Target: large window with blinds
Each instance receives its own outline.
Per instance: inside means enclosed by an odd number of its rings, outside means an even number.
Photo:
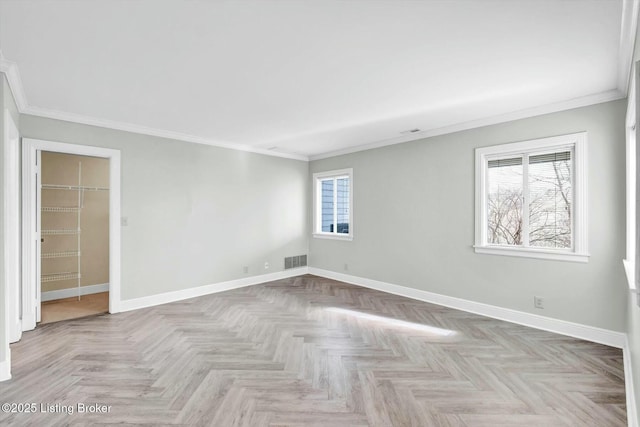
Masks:
[[[476,149],[476,252],[484,253],[577,261],[587,261],[586,208],[585,133],[575,134]]]
[[[352,207],[353,193],[353,176],[352,169],[339,170],[317,173],[313,175],[314,209],[314,236],[319,237],[351,240],[353,235]]]

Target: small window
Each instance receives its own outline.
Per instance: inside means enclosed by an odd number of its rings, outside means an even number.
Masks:
[[[352,177],[352,169],[338,170],[313,174],[314,196],[314,237],[320,237],[351,240],[353,235],[352,206],[352,190],[353,186]]]
[[[585,149],[586,133],[575,134],[476,149],[476,252],[505,255],[555,259],[586,262],[588,258],[586,228],[586,154]]]

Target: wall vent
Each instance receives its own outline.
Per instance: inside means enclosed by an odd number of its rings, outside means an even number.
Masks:
[[[286,269],[296,268],[300,267],[307,266],[307,255],[297,255],[299,256],[285,257],[284,269],[285,268]]]
[[[399,132],[402,134],[407,134],[416,133],[421,131],[422,130],[418,128],[414,128],[412,129],[406,130]]]

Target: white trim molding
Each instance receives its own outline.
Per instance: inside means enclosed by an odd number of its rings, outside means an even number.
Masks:
[[[60,299],[76,297],[78,296],[78,290],[77,286],[72,288],[62,289],[58,290],[43,292],[41,294],[41,300],[42,302]],[[80,295],[86,295],[100,293],[109,291],[109,282],[104,284],[100,284],[83,286],[80,287]]]
[[[636,0],[622,0],[622,6],[621,31],[620,35],[618,57],[618,72],[617,89],[622,93],[626,94],[627,92],[631,72],[638,21],[639,2]]]
[[[476,253],[524,257],[565,261],[588,262],[589,258],[588,248],[587,185],[587,132],[570,134],[477,148],[475,152],[475,242],[474,247]],[[572,176],[571,237],[572,244],[570,248],[562,249],[529,246],[529,197],[528,171],[530,155],[553,153],[559,151],[570,151]],[[490,162],[508,158],[516,159],[522,166],[522,174],[524,181],[522,185],[522,197],[524,201],[522,209],[523,237],[519,245],[497,244],[489,242],[488,229],[488,186]]]
[[[11,365],[10,360],[11,362],[10,354],[7,354],[7,358],[5,360],[1,361],[0,362],[0,382],[9,380],[12,378],[11,373]]]
[[[24,114],[111,129],[187,142],[202,144],[272,156],[306,161],[310,161],[423,139],[521,119],[622,99],[626,97],[626,90],[616,89],[559,102],[524,109],[494,116],[458,123],[392,138],[310,156],[293,153],[280,152],[246,145],[216,140],[174,131],[143,126],[135,124],[104,119],[48,109],[29,105],[24,91],[17,64],[3,58],[0,51],[0,72],[5,73],[20,113]],[[627,42],[623,47],[621,42],[620,52],[625,49],[625,55],[633,55],[633,44],[629,47]],[[620,63],[625,56],[619,55]],[[624,69],[619,63],[619,70]]]
[[[174,140],[200,144],[241,151],[277,157],[308,161],[308,157],[303,155],[252,147],[252,146],[207,138],[180,132],[157,128],[153,128],[131,123],[103,119],[66,112],[47,109],[33,106],[29,106],[21,113],[30,115],[104,128],[118,130],[138,134],[152,136]]]
[[[303,275],[308,273],[308,267],[300,267],[278,272],[238,279],[185,289],[143,297],[121,301],[120,308],[122,312],[145,308],[202,296],[230,290],[259,284]]]
[[[638,139],[637,124],[640,111],[637,106],[640,97],[639,92],[640,69],[637,62],[632,64],[628,96],[625,136],[626,142],[626,192],[625,196],[626,204],[626,254],[623,263],[630,292],[637,292],[640,266],[638,262],[639,256],[639,234],[637,213],[639,204],[638,189]]]
[[[312,179],[313,227],[312,234],[314,238],[318,238],[342,240],[353,240],[353,193],[353,168],[346,169],[334,170],[313,173]],[[338,215],[337,211],[338,207],[338,189],[337,180],[343,178],[349,178],[349,205],[348,209],[349,213],[348,233],[343,234],[338,232],[337,228],[338,224]],[[323,232],[321,219],[323,206],[321,186],[323,181],[328,181],[333,179],[333,218],[336,229],[331,232]]]
[[[26,97],[17,64],[7,60],[3,56],[0,50],[0,72],[5,74],[12,93],[18,109],[20,113],[24,113],[28,106]]]
[[[414,299],[493,318],[559,334],[573,337],[618,348],[624,348],[626,337],[625,333],[580,324],[519,311],[430,292],[366,278],[339,273],[333,271],[310,267],[309,274],[340,281]]]
[[[531,248],[511,247],[485,246],[478,246],[474,245],[475,252],[481,254],[498,255],[540,259],[549,259],[559,261],[563,261],[587,263],[589,260],[589,254],[579,254],[568,252],[561,252],[549,250]]]
[[[487,126],[519,120],[588,106],[622,99],[626,98],[626,92],[622,92],[617,89],[560,102],[538,106],[504,114],[453,124],[438,128],[425,130],[394,138],[382,140],[351,147],[310,156],[308,160],[313,161],[388,146],[469,130]]]
[[[36,209],[38,193],[36,190],[37,174],[39,167],[35,159],[40,151],[48,151],[105,158],[109,160],[109,304],[109,313],[117,313],[120,309],[121,264],[121,226],[120,222],[121,214],[121,154],[119,150],[85,145],[64,143],[42,140],[23,138],[23,187],[23,209],[22,213],[23,233],[22,281],[23,301],[23,330],[30,330],[35,328],[40,304],[40,278],[36,272],[39,259],[36,255],[40,232]]]
[[[623,357],[626,401],[627,417],[629,427],[638,427],[638,415],[632,367],[632,356],[627,336],[626,334],[623,349]]]
[[[104,128],[188,142],[213,146],[271,156],[307,161],[308,157],[300,154],[283,152],[254,147],[247,145],[212,139],[164,129],[153,128],[131,123],[115,121],[33,106],[28,104],[17,64],[5,59],[0,50],[0,72],[5,74],[20,113],[30,115]]]
[[[628,286],[631,293],[637,293],[638,291],[635,281],[635,265],[627,259],[623,259],[622,261]]]
[[[3,151],[4,155],[3,165],[4,169],[4,181],[3,185],[4,191],[3,209],[4,215],[4,236],[3,240],[4,256],[5,309],[6,331],[9,343],[17,342],[21,338],[22,330],[20,311],[20,289],[12,284],[19,284],[21,263],[20,256],[21,245],[20,236],[20,150],[19,131],[8,109],[4,109],[4,133],[3,137],[4,145]]]
[[[637,72],[636,65],[633,64],[628,96],[627,109],[627,113],[625,125],[625,146],[626,174],[625,178],[626,184],[626,192],[625,196],[626,204],[626,253],[623,262],[629,289],[632,291],[636,291],[636,258],[637,246],[636,233],[637,235],[636,224],[637,220],[636,213],[637,208],[636,203],[637,193],[636,189],[637,183],[637,139],[636,124],[637,120],[636,101],[637,97],[636,90]]]

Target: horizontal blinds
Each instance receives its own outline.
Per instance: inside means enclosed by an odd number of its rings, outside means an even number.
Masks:
[[[549,162],[566,161],[571,160],[571,151],[562,151],[560,152],[556,152],[529,156],[529,164],[545,163]],[[488,167],[491,168],[513,166],[517,166],[522,164],[522,157],[513,157],[511,158],[497,159],[488,161]]]
[[[488,163],[488,167],[491,168],[501,167],[512,166],[522,165],[522,157],[515,157],[517,158],[512,158],[493,160],[489,160]]]
[[[529,164],[543,163],[550,162],[563,161],[567,161],[571,160],[571,151],[562,151],[564,152],[547,153],[549,154],[531,155],[529,157]]]

